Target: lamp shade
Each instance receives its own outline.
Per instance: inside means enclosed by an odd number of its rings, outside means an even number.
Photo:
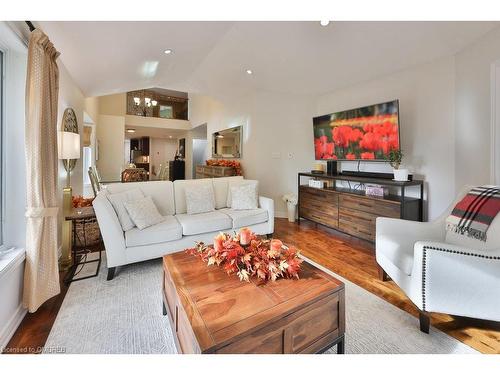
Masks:
[[[72,132],[60,131],[58,134],[58,155],[59,159],[80,159],[80,135]]]

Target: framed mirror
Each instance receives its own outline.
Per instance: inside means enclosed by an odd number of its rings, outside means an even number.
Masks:
[[[242,126],[237,126],[239,127],[235,127],[219,131],[212,134],[212,158],[242,158],[242,136],[243,130]]]
[[[70,132],[74,133],[79,134],[78,124],[76,115],[73,109],[68,107],[65,110],[63,114],[62,121],[61,130],[66,132]],[[68,171],[68,167],[71,172],[76,165],[77,159],[71,159],[68,166],[68,160],[62,160],[65,170]]]

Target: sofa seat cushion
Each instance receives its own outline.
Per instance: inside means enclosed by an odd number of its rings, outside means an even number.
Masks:
[[[183,235],[193,235],[210,232],[227,230],[232,228],[232,219],[227,215],[219,211],[214,211],[210,212],[191,215],[185,214],[178,214],[176,217],[182,227]]]
[[[268,221],[268,213],[266,209],[261,208],[245,210],[238,210],[227,208],[219,211],[229,216],[232,220],[233,224],[232,228],[240,228],[249,226],[261,223]]]
[[[182,238],[182,228],[181,226],[175,217],[170,215],[171,216],[164,216],[163,221],[159,223],[141,230],[136,227],[125,232],[125,241],[127,247],[140,246],[153,244],[178,240]]]

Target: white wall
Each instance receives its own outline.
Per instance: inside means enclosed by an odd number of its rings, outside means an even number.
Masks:
[[[155,138],[151,138],[150,149],[150,159],[151,167],[155,166],[154,167],[155,174],[158,175],[159,171],[160,164],[164,164],[169,162],[173,160],[178,146],[178,140],[174,138],[170,139]]]
[[[96,128],[98,147],[98,159],[96,164],[102,180],[107,181],[115,181],[121,179],[121,173],[123,166],[125,131],[125,116],[99,115],[97,121]]]
[[[491,133],[491,67],[500,57],[500,27],[490,32],[471,45],[459,52],[456,56],[456,146],[455,150],[456,166],[455,184],[457,189],[466,184],[480,184],[489,183],[492,174],[491,151],[492,142]]]
[[[297,192],[297,172],[311,170],[314,157],[312,131],[312,118],[315,112],[315,99],[309,96],[282,94],[259,91],[244,97],[218,98],[200,95],[190,95],[190,121],[195,126],[207,123],[207,131],[209,143],[207,150],[207,158],[211,158],[211,134],[216,131],[231,127],[243,125],[243,141],[241,161],[245,178],[260,180],[260,194],[274,199],[278,216],[286,216],[285,206],[280,197],[287,192]],[[291,158],[287,157],[291,152]]]
[[[81,148],[83,147],[83,128],[84,120],[85,98],[79,87],[75,83],[63,64],[58,59],[59,75],[59,89],[58,110],[57,129],[63,130],[62,120],[65,109],[72,108],[77,116],[78,126],[80,136]],[[80,157],[77,161],[74,169],[71,174],[71,184],[73,191],[73,195],[82,195],[83,189],[83,155],[81,151]],[[62,161],[59,161],[58,166],[59,166],[58,193],[62,199],[62,190],[66,185],[66,173]]]
[[[437,217],[448,206],[455,191],[454,181],[455,177],[454,120],[454,60],[452,56],[385,77],[357,85],[319,97],[316,115],[320,115],[395,99],[399,99],[400,109],[401,136],[402,150],[405,155],[403,164],[426,181],[426,192],[428,203],[428,215],[431,219]],[[386,172],[390,173],[393,169],[386,163],[361,163],[361,170]],[[346,169],[356,169],[357,163],[345,163],[341,166]]]
[[[402,131],[401,137],[403,150],[407,156],[405,163],[414,172],[422,176],[427,182],[427,198],[429,202],[429,218],[437,217],[448,204],[455,190],[454,183],[454,61],[452,56],[438,61],[318,97],[292,95],[258,92],[241,98],[217,98],[190,94],[190,118],[193,125],[207,123],[209,137],[215,131],[238,125],[244,125],[244,136],[242,164],[245,178],[260,180],[260,193],[275,200],[277,215],[285,216],[285,206],[279,197],[286,192],[297,192],[297,172],[311,170],[314,161],[312,125],[312,117],[340,110],[354,108],[396,98],[400,99]],[[363,163],[361,170],[392,171],[386,163],[373,164]],[[346,164],[346,169],[354,169],[353,165]]]

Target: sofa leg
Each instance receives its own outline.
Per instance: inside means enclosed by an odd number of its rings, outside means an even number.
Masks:
[[[114,278],[115,274],[116,267],[108,267],[108,271],[107,278],[108,281],[112,280]]]
[[[430,323],[430,318],[429,314],[423,311],[419,311],[419,316],[420,330],[423,332],[428,334],[429,333]]]
[[[165,302],[162,302],[162,309],[164,317],[166,314],[167,316],[167,309],[165,305]]]
[[[266,234],[267,239],[272,239],[274,234],[275,233],[269,233],[271,234]]]
[[[381,266],[377,264],[378,272],[378,278],[382,281],[384,282],[389,280],[389,278],[387,274]]]

